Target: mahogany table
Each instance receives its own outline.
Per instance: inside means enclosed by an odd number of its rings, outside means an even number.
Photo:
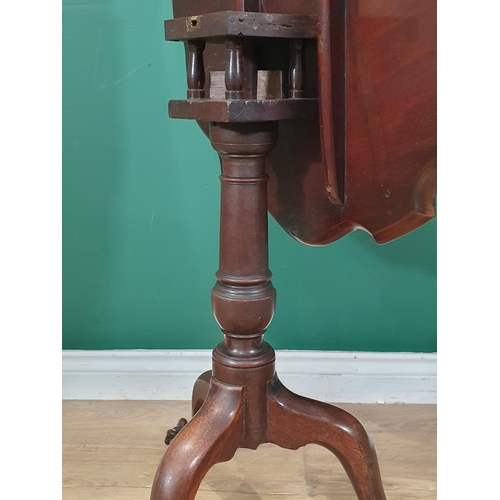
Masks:
[[[165,21],[166,40],[184,41],[187,66],[187,99],[169,102],[170,118],[196,119],[219,155],[221,163],[220,261],[212,294],[213,312],[225,338],[213,351],[213,368],[199,377],[193,391],[193,417],[188,424],[184,419],[166,434],[169,445],[157,471],[151,493],[151,500],[193,500],[204,476],[214,463],[230,460],[240,446],[253,449],[266,442],[294,450],[311,442],[324,446],[338,457],[349,477],[359,500],[385,500],[375,449],[361,423],[350,414],[334,406],[295,395],[281,384],[276,374],[274,350],[262,338],[274,315],[276,294],[268,265],[267,211],[295,239],[309,245],[328,245],[357,228],[369,232],[377,243],[386,243],[415,229],[435,217],[436,166],[436,0],[173,0],[174,19]]]

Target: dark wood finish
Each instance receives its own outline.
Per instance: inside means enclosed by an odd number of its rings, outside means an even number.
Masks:
[[[231,459],[239,446],[243,432],[243,401],[242,388],[223,384],[212,379],[209,393],[203,406],[188,424],[180,432],[167,449],[161,461],[156,473],[151,492],[151,500],[194,500],[196,493],[203,478],[210,468],[216,463],[226,461]]]
[[[244,92],[244,75],[243,68],[244,64],[243,59],[243,42],[237,37],[233,38],[231,37],[226,40],[227,57],[225,76],[225,84],[226,88],[225,95],[225,99],[242,99]]]
[[[187,81],[188,90],[187,91],[187,98],[190,99],[197,98],[197,99],[206,97],[204,88],[205,84],[205,73],[203,61],[203,53],[205,46],[205,41],[197,41],[191,40],[186,43],[188,54]]]
[[[316,47],[315,40],[307,40],[305,54],[307,71],[306,96],[325,100],[325,105],[319,105],[322,127],[316,117],[290,123],[281,122],[279,143],[268,161],[269,185],[269,211],[282,227],[295,239],[311,245],[327,245],[358,228],[371,233],[377,243],[384,243],[410,232],[435,217],[436,171],[436,0],[413,0],[395,5],[394,0],[351,0],[343,6],[343,0],[261,0],[261,11],[269,13],[309,15],[318,13],[319,37],[324,41]],[[261,69],[279,69],[288,73],[290,53],[288,43],[282,44],[277,40],[262,49],[259,57]],[[206,43],[205,66],[207,71],[224,71],[226,60],[217,42]],[[174,15],[189,16],[209,9],[210,1],[174,0]],[[231,0],[212,0],[216,9],[233,9]],[[320,50],[329,39],[330,49],[325,52]],[[207,122],[199,122],[202,129],[208,134]],[[322,23],[329,12],[330,24]]]
[[[234,11],[239,13],[244,12],[267,12],[271,13],[272,11],[267,11],[261,8],[262,0],[184,0],[177,1],[172,2],[174,12],[174,17],[177,18],[191,16],[197,16],[203,14],[214,13],[226,11]],[[308,14],[307,12],[303,12],[304,16]]]
[[[212,291],[212,308],[225,340],[214,349],[212,379],[207,392],[207,372],[198,380],[193,393],[193,418],[176,436],[158,468],[151,495],[151,500],[192,500],[204,476],[213,464],[230,459],[238,447],[255,449],[262,443],[270,442],[293,449],[311,442],[321,444],[338,456],[348,475],[360,500],[385,500],[376,456],[369,438],[360,423],[353,417],[339,409],[294,395],[282,387],[275,375],[275,355],[271,346],[263,341],[263,336],[273,317],[276,303],[276,292],[272,284],[268,260],[267,187],[266,159],[278,142],[277,122],[235,123],[210,122],[209,137],[221,160],[221,216],[220,257],[217,281]],[[288,439],[290,433],[296,437]]]
[[[300,16],[284,14],[272,14],[253,12],[236,12],[226,11],[197,15],[192,15],[165,21],[165,40],[170,41],[175,41],[193,39],[205,39],[217,37],[236,36],[274,38],[316,38],[316,24],[317,20],[315,15],[306,15]]]
[[[341,44],[331,46],[332,58],[331,68],[319,57],[320,112],[323,126],[330,120],[331,133],[320,127],[317,121],[309,119],[294,123],[281,123],[280,140],[270,159],[269,210],[282,227],[292,236],[302,242],[314,245],[329,244],[358,228],[370,233],[377,243],[386,243],[415,229],[435,217],[436,168],[436,0],[397,2],[390,0],[350,0],[347,5],[343,56],[345,60],[345,110],[336,91],[341,82],[333,53]],[[325,159],[329,151],[336,162],[336,173],[341,204],[334,204],[325,189],[325,169],[334,179],[333,170]],[[264,0],[264,7],[276,12],[304,11],[311,2]],[[321,1],[322,9],[330,7],[332,19],[339,19],[338,2]],[[331,106],[323,105],[331,72]],[[337,23],[331,22],[330,40],[338,36]],[[314,73],[307,72],[309,80],[315,78]],[[345,144],[345,152],[337,149]],[[330,146],[327,135],[332,138]],[[324,16],[317,17],[320,23]],[[340,137],[343,129],[345,138]]]
[[[333,2],[329,0],[318,0],[318,48],[317,52],[319,71],[317,86],[321,103],[319,114],[319,132],[323,170],[327,198],[333,205],[342,206],[344,202],[345,168],[345,59],[344,55],[345,45],[345,24],[344,19],[346,8],[346,0],[337,0]]]
[[[221,204],[220,257],[216,283],[212,291],[212,310],[225,338],[213,351],[213,368],[199,377],[193,391],[193,418],[187,425],[174,427],[171,443],[158,468],[151,494],[151,500],[192,500],[205,474],[214,463],[229,460],[239,446],[254,449],[266,441],[293,450],[312,442],[325,447],[337,456],[349,477],[359,500],[385,500],[377,457],[371,440],[358,420],[339,408],[295,395],[282,386],[276,375],[274,350],[262,340],[275,312],[276,298],[268,262],[267,210],[297,240],[318,245],[330,243],[358,227],[370,232],[378,242],[386,242],[418,227],[434,216],[435,175],[435,0],[410,0],[406,2],[359,0],[173,0],[175,20],[165,22],[167,39],[187,40],[188,100],[169,102],[170,117],[198,120],[221,159]],[[286,99],[256,99],[258,70],[279,71],[290,76],[284,82]],[[202,92],[210,96],[206,72],[225,71],[225,99],[203,99]]]
[[[212,373],[213,371],[209,370],[200,375],[197,379],[194,385],[192,395],[192,416],[194,416],[199,410],[203,404],[208,394]]]
[[[181,418],[178,422],[176,426],[175,426],[171,429],[167,430],[166,436],[164,441],[168,446],[172,441],[187,423],[187,421],[185,418]]]
[[[299,39],[295,39],[290,42],[291,59],[290,57],[289,86],[288,97],[295,99],[305,97],[305,72],[304,67],[305,63],[304,48],[303,40]]]
[[[252,122],[259,121],[296,120],[318,115],[318,99],[270,100],[258,100],[235,99],[230,100],[198,99],[196,100],[173,100],[169,102],[169,117],[202,120],[206,122],[214,121],[223,123],[234,122]]]
[[[359,499],[385,499],[377,457],[372,443],[364,428],[358,420],[350,414],[340,408],[324,403],[299,396],[286,389],[275,376],[269,384],[267,407],[268,407],[268,441],[281,447],[294,450],[311,443],[320,445],[328,449],[339,459],[347,473]]]
[[[267,230],[267,177],[265,159],[277,142],[277,123],[224,124],[212,122],[210,126],[210,138],[212,145],[219,154],[222,166],[221,183],[221,210],[220,259],[216,285],[212,291],[212,308],[216,319],[230,345],[229,349],[237,354],[240,350],[246,354],[247,338],[241,341],[240,337],[250,335],[252,348],[254,341],[263,335],[274,314],[275,291],[270,281],[271,274],[268,267]]]

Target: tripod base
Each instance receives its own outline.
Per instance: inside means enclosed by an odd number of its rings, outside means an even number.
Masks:
[[[193,391],[193,418],[178,434],[168,448],[157,470],[152,489],[151,500],[194,500],[198,489],[205,475],[214,464],[230,460],[239,447],[256,448],[260,444],[267,442],[285,448],[294,450],[311,443],[323,446],[336,455],[347,472],[359,500],[386,500],[383,488],[376,454],[372,442],[360,422],[346,411],[331,405],[296,395],[284,387],[274,372],[274,356],[270,362],[257,367],[245,368],[229,368],[218,363],[217,348],[214,352],[214,370],[203,374],[198,378]],[[245,379],[256,383],[236,384],[227,381],[223,382],[216,378],[218,374]],[[265,387],[261,382],[266,377]]]

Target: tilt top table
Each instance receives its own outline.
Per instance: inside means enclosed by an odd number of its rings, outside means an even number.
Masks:
[[[436,8],[434,0],[190,0],[173,0],[174,19],[165,21],[166,40],[185,42],[187,71],[187,99],[169,102],[169,117],[197,120],[221,159],[220,261],[212,294],[212,309],[225,338],[213,351],[213,368],[199,377],[193,391],[193,419],[188,423],[184,418],[167,433],[167,450],[157,470],[151,493],[151,500],[193,500],[204,476],[215,463],[230,460],[240,446],[253,449],[266,442],[294,450],[311,442],[324,446],[338,457],[349,477],[359,500],[385,500],[376,452],[361,423],[350,414],[334,406],[293,394],[281,384],[276,374],[274,349],[262,339],[274,315],[276,295],[268,265],[267,210],[293,238],[310,245],[328,245],[357,228],[369,232],[378,243],[385,243],[414,230],[435,216],[436,174]]]

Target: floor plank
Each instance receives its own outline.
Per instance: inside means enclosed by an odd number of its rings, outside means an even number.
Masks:
[[[156,468],[165,450],[163,442],[166,428],[174,425],[181,416],[190,417],[190,403],[183,401],[63,401],[63,500],[148,500]],[[343,468],[333,455],[319,446],[309,445],[296,451],[284,450],[270,444],[265,444],[254,450],[240,449],[232,461],[214,466],[205,477],[196,500],[276,500],[280,498],[328,500],[357,500]],[[436,405],[368,405],[338,404],[356,416],[364,425],[375,444],[388,500],[434,500],[436,496]]]

